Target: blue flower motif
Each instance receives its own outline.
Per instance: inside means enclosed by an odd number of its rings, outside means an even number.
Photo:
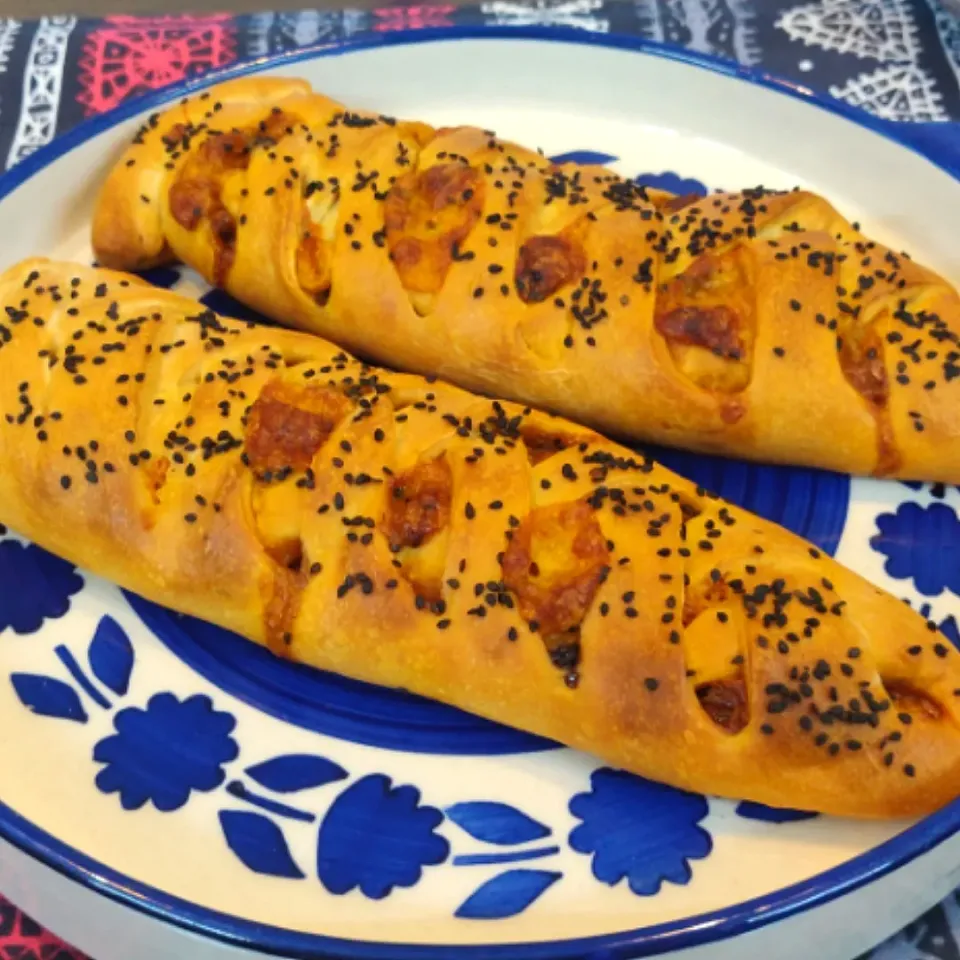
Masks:
[[[672,193],[678,196],[687,196],[692,194],[703,197],[707,195],[708,189],[702,182],[694,178],[684,178],[672,171],[665,171],[658,174],[650,172],[641,173],[634,179],[638,184]]]
[[[106,765],[96,777],[96,785],[103,793],[119,793],[122,806],[127,810],[138,810],[150,799],[159,811],[169,812],[183,807],[193,790],[208,792],[220,786],[226,777],[222,765],[238,757],[238,746],[230,735],[237,723],[231,714],[214,710],[210,698],[204,695],[195,695],[182,701],[171,693],[159,693],[151,698],[146,709],[130,708],[119,711],[114,718],[116,734],[103,739],[94,746],[94,761]]]
[[[576,852],[593,855],[592,872],[598,880],[612,886],[626,877],[633,893],[643,897],[658,894],[663,881],[684,885],[692,878],[688,860],[705,858],[712,850],[711,836],[697,824],[708,814],[708,804],[702,796],[679,790],[609,768],[600,768],[591,775],[591,792],[576,795],[569,803],[570,812],[583,822],[572,830],[568,841]]]
[[[913,579],[916,590],[927,596],[935,596],[947,589],[960,596],[960,520],[954,510],[942,503],[933,503],[926,507],[906,501],[892,514],[888,513],[878,516],[876,522],[880,533],[869,540],[871,547],[886,556],[885,571],[889,576],[899,579]]]
[[[83,588],[84,582],[73,565],[32,544],[25,545],[13,539],[0,541],[0,633],[9,628],[22,635],[36,632],[42,627],[45,620],[62,617],[69,611],[71,597]]]
[[[389,895],[395,887],[411,887],[420,880],[423,867],[443,863],[449,855],[449,842],[434,831],[444,820],[444,814],[433,806],[419,805],[420,793],[414,786],[392,787],[390,779],[380,773],[364,777],[343,791],[333,803],[321,824],[318,839],[317,869],[319,878],[328,891],[335,894],[345,894],[358,887],[367,898],[381,899]]]

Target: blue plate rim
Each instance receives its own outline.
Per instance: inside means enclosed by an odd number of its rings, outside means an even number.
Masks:
[[[0,837],[57,872],[114,901],[159,920],[227,944],[303,960],[459,960],[548,960],[601,955],[606,960],[648,957],[723,940],[829,903],[914,861],[960,830],[959,799],[864,854],[804,881],[727,908],[662,924],[591,937],[537,942],[467,945],[410,944],[349,940],[282,929],[201,907],[123,875],[55,838],[0,801]],[[408,29],[367,37],[357,37],[256,59],[151,92],[83,122],[0,175],[0,201],[52,162],[89,140],[146,109],[163,106],[178,97],[215,83],[282,65],[383,47],[458,40],[515,39],[597,46],[658,56],[749,82],[794,97],[868,129],[920,155],[960,181],[960,138],[954,124],[902,124],[886,121],[770,73],[705,54],[628,35],[594,33],[571,27],[536,25],[468,25],[445,28]]]

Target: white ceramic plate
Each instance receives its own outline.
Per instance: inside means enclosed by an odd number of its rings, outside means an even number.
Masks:
[[[0,553],[0,887],[54,930],[102,960],[278,954],[302,957],[483,958],[682,956],[716,959],[761,956],[846,960],[896,930],[960,881],[959,803],[919,823],[857,823],[785,813],[687,794],[611,771],[587,757],[426,702],[281,663],[235,636],[169,613],[61,563],[6,531]],[[355,105],[440,123],[472,122],[555,154],[592,150],[623,173],[651,175],[673,189],[804,185],[824,193],[880,240],[904,247],[957,282],[960,277],[960,185],[946,170],[956,159],[938,154],[940,167],[880,132],[760,80],[647,50],[531,33],[527,36],[436,39],[258,65],[269,72],[306,76],[316,88]],[[665,452],[668,464],[726,495],[797,530],[882,586],[924,610],[956,642],[960,605],[959,490],[860,480],[813,471],[771,468]],[[0,267],[35,253],[88,261],[91,200],[105,171],[146,115],[175,91],[80,128],[0,181]],[[234,307],[183,269],[152,275],[227,311]]]

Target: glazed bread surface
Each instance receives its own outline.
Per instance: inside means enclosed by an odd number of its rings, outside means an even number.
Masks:
[[[92,239],[101,264],[131,270],[181,259],[240,300],[282,323],[319,334],[377,361],[552,410],[611,434],[754,459],[817,466],[856,474],[960,482],[960,301],[954,288],[940,276],[861,234],[823,198],[804,191],[773,193],[758,189],[699,198],[652,193],[602,167],[552,163],[538,154],[471,127],[439,128],[352,109],[315,93],[301,80],[255,77],[228,82],[150,118],[108,176],[96,210]]]
[[[422,378],[368,367],[316,336],[220,318],[202,305],[120,273],[33,259],[0,276],[0,521],[63,557],[158,602],[221,625],[292,659],[374,683],[403,688],[596,754],[611,764],[690,790],[861,817],[901,817],[932,811],[960,793],[960,656],[932,624],[793,534],[717,498],[648,459],[573,423]]]

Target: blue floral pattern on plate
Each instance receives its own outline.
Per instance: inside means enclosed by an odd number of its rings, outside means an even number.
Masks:
[[[885,569],[889,576],[899,579],[912,579],[917,590],[925,596],[934,597],[946,590],[960,596],[960,519],[952,508],[942,503],[932,503],[925,508],[914,502],[901,503],[894,513],[886,513],[877,517],[876,522],[879,533],[871,539],[870,546],[887,557]]]
[[[97,787],[105,793],[118,793],[124,809],[137,810],[150,800],[160,811],[172,811],[184,806],[193,790],[208,792],[220,786],[225,780],[224,764],[236,759],[240,749],[230,735],[237,723],[232,715],[214,710],[210,697],[198,694],[182,701],[170,692],[154,694],[145,709],[130,707],[119,711],[114,718],[116,734],[98,742],[94,749],[93,760],[106,766],[96,777]]]
[[[708,189],[702,182],[694,178],[686,178],[670,171],[659,173],[645,173],[638,175],[635,179],[640,185],[665,191],[681,197],[693,195],[702,197],[707,195]]]
[[[609,768],[602,768],[591,774],[591,792],[576,795],[570,802],[570,812],[582,822],[570,834],[569,843],[576,852],[592,855],[592,871],[597,880],[612,886],[626,879],[631,890],[639,896],[652,896],[658,893],[664,881],[685,885],[691,878],[690,860],[706,858],[713,848],[710,836],[699,824],[708,814],[707,802],[702,796],[681,791]]]
[[[72,597],[83,589],[84,582],[74,566],[33,544],[25,545],[14,539],[3,539],[0,545],[0,633],[8,628],[22,635],[38,632],[46,620],[60,618],[68,612]]]
[[[318,838],[317,872],[322,883],[331,893],[344,894],[358,887],[367,898],[382,899],[398,886],[409,887],[417,883],[424,867],[444,863],[449,853],[449,842],[435,832],[444,817],[440,809],[420,804],[420,792],[413,786],[393,786],[386,776],[376,774],[363,777],[340,794],[324,819]]]
[[[425,871],[451,862],[454,868],[492,869],[451,912],[462,921],[490,921],[523,913],[565,876],[562,869],[518,866],[536,860],[555,860],[563,851],[550,826],[501,800],[465,799],[442,810],[423,801],[416,785],[396,784],[386,774],[370,773],[354,779],[339,762],[319,754],[285,753],[247,765],[241,777],[227,781],[227,767],[241,755],[236,718],[201,693],[184,698],[166,690],[152,695],[144,707],[122,706],[111,717],[115,733],[97,740],[92,752],[95,786],[104,794],[117,794],[121,808],[132,813],[150,803],[163,814],[184,808],[193,794],[223,790],[224,805],[217,814],[224,843],[240,864],[257,875],[287,880],[308,881],[311,871],[293,855],[285,823],[316,824],[315,876],[328,892],[341,896],[355,891],[375,901],[417,884]],[[593,854],[593,874],[609,885],[627,876],[631,890],[646,897],[655,894],[664,880],[683,885],[690,880],[688,861],[709,855],[711,836],[699,825],[708,810],[706,799],[605,768],[593,773],[590,792],[573,797],[569,810],[583,822],[568,837],[571,851]],[[129,693],[137,654],[122,626],[113,617],[103,616],[86,648],[89,674],[71,650],[61,643],[53,651],[69,679],[39,674],[13,674],[10,681],[21,703],[37,715],[87,724],[89,717],[83,698],[109,712]],[[443,826],[449,822],[476,846],[455,856]]]

